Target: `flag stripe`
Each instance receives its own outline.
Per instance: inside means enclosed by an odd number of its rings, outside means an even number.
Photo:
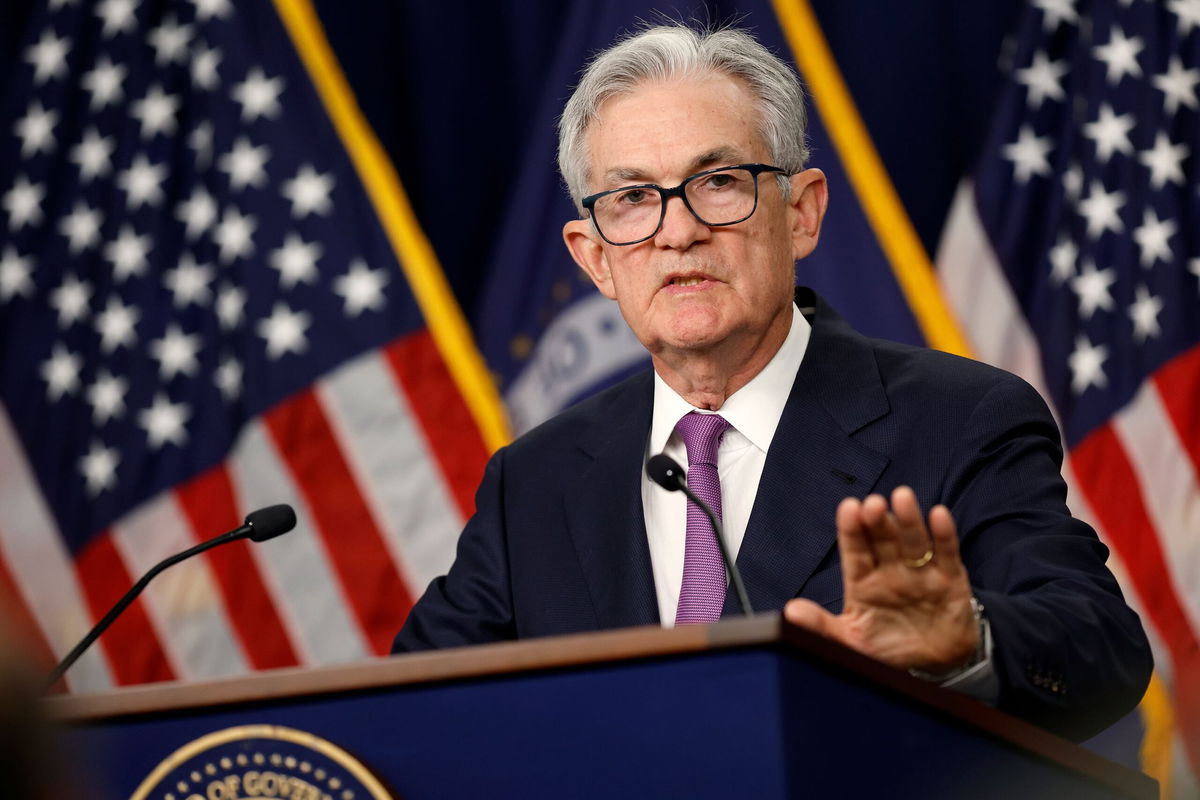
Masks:
[[[38,627],[34,617],[21,598],[17,585],[9,571],[4,560],[0,560],[0,638],[5,638],[4,646],[10,646],[16,642],[17,648],[26,652],[35,666],[48,671],[52,669],[58,661],[49,644]],[[66,688],[61,678],[54,691],[60,691]]]
[[[366,657],[368,649],[358,622],[349,613],[349,604],[340,583],[330,570],[330,558],[311,521],[315,519],[262,424],[255,424],[246,428],[232,455],[231,475],[243,509],[287,501],[295,507],[298,520],[296,528],[286,535],[261,543],[250,549],[303,664],[333,664]]]
[[[967,341],[938,289],[933,266],[904,209],[852,100],[808,0],[773,0],[775,11],[802,74],[811,88],[812,96],[854,188],[856,196],[873,229],[929,347],[969,356]]]
[[[395,169],[363,116],[326,39],[309,0],[275,0],[276,7],[352,161],[421,308],[434,339],[463,400],[467,403],[489,451],[500,447],[511,438],[500,398],[429,242],[422,231]]]
[[[289,641],[279,615],[248,550],[251,545],[243,539],[214,548],[206,555],[226,602],[228,612],[242,647],[255,669],[295,666],[299,661]],[[217,466],[177,488],[178,502],[192,529],[205,539],[241,526],[243,516],[237,506],[228,472],[223,466]]]
[[[30,611],[54,652],[56,661],[66,655],[94,624],[73,563],[21,449],[7,413],[0,405],[0,508],[4,512],[0,527],[0,551],[24,605]],[[100,691],[113,686],[113,676],[100,650],[93,647],[82,655],[66,676],[67,684],[74,690]]]
[[[1195,685],[1200,674],[1200,650],[1182,605],[1174,591],[1161,546],[1146,510],[1134,470],[1113,427],[1105,424],[1087,437],[1072,451],[1083,490],[1104,526],[1112,543],[1120,552],[1151,620],[1167,648],[1173,663],[1173,689],[1177,720],[1193,767],[1200,766],[1196,725],[1200,725],[1200,697],[1196,696]]]
[[[176,676],[144,608],[143,599],[139,596],[97,641],[106,654],[117,682],[122,685],[145,682],[173,680]],[[91,541],[79,555],[76,561],[81,584],[94,620],[99,621],[134,583],[109,534],[106,530]]]
[[[456,540],[465,518],[444,478],[436,458],[407,397],[403,394],[386,355],[373,353],[349,363],[318,384],[318,394],[337,439],[343,443],[347,460],[371,513],[378,522],[386,544],[408,587],[415,594],[434,578],[445,573],[452,563]]]
[[[1167,363],[1156,373],[1155,378],[1164,405],[1180,441],[1187,451],[1194,472],[1200,473],[1200,347],[1196,347]],[[1200,529],[1193,529],[1193,534],[1200,534]]]
[[[206,559],[190,558],[172,566],[158,575],[147,587],[143,595],[147,613],[179,679],[210,679],[246,672],[247,664],[230,626],[221,596]],[[124,517],[112,532],[112,540],[130,573],[140,578],[161,561],[195,546],[197,541],[172,493],[168,492]]]
[[[265,415],[265,423],[306,500],[316,529],[324,539],[327,551],[342,582],[342,586],[375,653],[381,655],[389,652],[392,638],[399,629],[411,600],[372,515],[362,497],[317,397],[313,391],[303,391]]]
[[[417,417],[446,482],[452,488],[459,510],[465,519],[474,513],[474,488],[482,478],[482,466],[487,460],[486,448],[477,428],[472,425],[468,409],[448,377],[445,364],[440,357],[432,337],[423,331],[400,339],[387,349],[387,358]]]
[[[1132,402],[1114,418],[1115,429],[1133,468],[1150,521],[1162,544],[1172,586],[1190,620],[1194,641],[1196,631],[1200,631],[1200,596],[1190,596],[1180,587],[1200,585],[1200,544],[1196,541],[1200,528],[1200,485],[1188,456],[1181,448],[1154,382],[1149,380],[1139,391]]]

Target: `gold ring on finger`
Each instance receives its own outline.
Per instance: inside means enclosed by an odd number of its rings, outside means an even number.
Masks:
[[[916,559],[903,559],[902,562],[906,567],[917,569],[924,567],[933,559],[933,549],[927,549],[923,555]]]

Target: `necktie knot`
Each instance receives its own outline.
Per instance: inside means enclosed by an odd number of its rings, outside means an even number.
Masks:
[[[690,412],[680,419],[675,428],[682,439],[686,449],[690,468],[698,464],[706,464],[716,467],[718,446],[722,436],[732,425],[718,414],[701,414],[697,412]]]

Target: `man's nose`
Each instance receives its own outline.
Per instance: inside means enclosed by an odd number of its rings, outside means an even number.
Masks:
[[[674,249],[686,249],[696,242],[710,239],[711,229],[697,218],[686,205],[683,198],[679,196],[668,198],[665,213],[659,230],[654,239],[656,246]]]

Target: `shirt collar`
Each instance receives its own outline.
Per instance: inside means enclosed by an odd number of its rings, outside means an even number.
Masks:
[[[763,452],[768,451],[811,337],[811,326],[794,305],[790,329],[781,347],[764,368],[748,383],[728,398],[719,412],[733,427]],[[654,394],[652,423],[648,450],[652,454],[663,452],[678,421],[687,413],[698,410],[676,393],[656,372],[654,376]]]

